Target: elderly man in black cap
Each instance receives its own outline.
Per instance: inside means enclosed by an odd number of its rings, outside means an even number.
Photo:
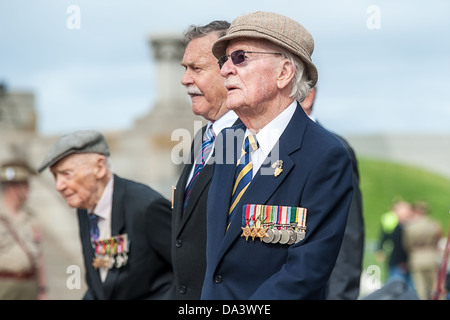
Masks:
[[[233,21],[225,36],[218,39],[211,48],[218,61],[227,91],[227,108],[235,111],[244,124],[225,130],[216,139],[215,166],[207,201],[207,266],[201,299],[325,299],[328,280],[335,264],[343,237],[353,192],[352,165],[348,152],[336,137],[308,117],[300,105],[319,76],[311,58],[314,46],[313,38],[303,26],[288,17],[270,12],[256,12],[240,16]],[[234,156],[235,162],[227,161]]]
[[[108,145],[102,133],[92,130],[81,130],[62,136],[51,149],[39,167],[38,173],[49,167],[54,177],[57,191],[62,195],[69,206],[77,209],[80,233],[84,256],[88,289],[83,299],[174,299],[173,277],[170,253],[171,229],[171,213],[170,202],[161,195],[146,185],[119,177],[112,172],[109,158],[110,154]]]

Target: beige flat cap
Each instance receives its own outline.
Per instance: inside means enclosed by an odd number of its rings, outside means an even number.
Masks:
[[[314,42],[310,33],[300,24],[294,20],[280,14],[269,12],[258,11],[253,13],[243,15],[233,20],[230,27],[227,31],[226,35],[218,39],[213,46],[212,51],[217,59],[226,54],[226,49],[230,40],[240,38],[250,38],[265,39],[270,41],[275,44],[284,48],[296,55],[305,63],[308,76],[308,80],[312,81],[312,86],[316,85],[318,78],[318,73],[316,68],[311,59],[314,48]]]
[[[101,133],[94,130],[79,130],[62,136],[51,149],[47,154],[37,170],[40,173],[63,158],[74,153],[96,153],[108,156],[110,155],[109,148],[105,138]]]

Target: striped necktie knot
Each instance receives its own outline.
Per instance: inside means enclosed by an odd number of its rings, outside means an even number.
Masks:
[[[215,133],[211,124],[206,131],[204,135],[201,148],[196,156],[194,169],[192,177],[189,183],[186,188],[185,193],[185,199],[183,205],[183,214],[185,210],[195,181],[202,169],[212,150],[215,137]]]
[[[215,133],[213,129],[212,124],[206,131],[203,138],[201,149],[197,155],[196,160],[195,162],[197,166],[199,165],[201,166],[200,170],[203,167],[206,160],[211,152],[213,143],[215,139]]]
[[[93,213],[89,213],[88,215],[89,219],[90,235],[92,243],[93,242],[99,239],[100,234],[98,226],[98,222],[99,216]]]
[[[251,152],[256,150],[260,147],[254,135],[251,134],[245,138],[243,146],[241,151],[241,155],[237,163],[236,168],[235,181],[232,193],[231,203],[229,211],[228,222],[227,230],[234,214],[237,210],[237,205],[243,195],[251,182],[253,174],[252,169]]]
[[[245,138],[244,143],[241,150],[241,155],[237,163],[237,167],[238,166],[242,163],[246,164],[250,162],[250,152],[256,151],[259,147],[259,143],[257,141],[255,136],[251,134]]]

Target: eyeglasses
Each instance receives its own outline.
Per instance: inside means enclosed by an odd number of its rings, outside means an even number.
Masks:
[[[225,55],[221,56],[218,60],[218,62],[220,69],[221,69],[228,59],[231,56],[231,60],[234,65],[238,65],[244,62],[247,58],[245,54],[248,53],[267,54],[282,55],[282,53],[264,52],[247,51],[241,50],[236,50],[229,55]]]

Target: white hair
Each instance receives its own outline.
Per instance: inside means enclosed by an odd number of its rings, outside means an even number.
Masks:
[[[286,58],[291,62],[295,69],[294,76],[292,80],[292,88],[291,92],[290,97],[295,99],[296,101],[301,102],[305,99],[309,92],[312,87],[312,82],[309,80],[307,80],[307,75],[306,71],[305,64],[298,56],[286,50],[279,50],[283,55]]]

